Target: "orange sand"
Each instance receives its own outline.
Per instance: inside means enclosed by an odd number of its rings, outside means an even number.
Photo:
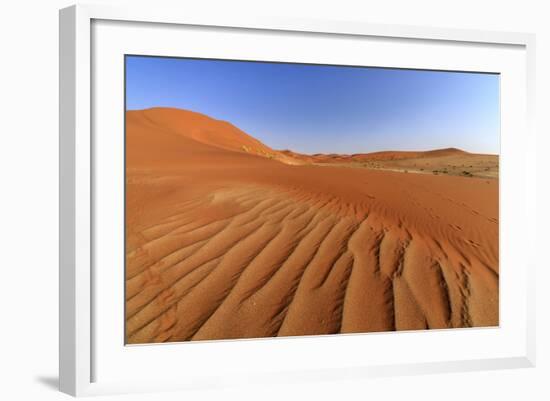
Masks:
[[[126,245],[126,321],[127,343],[138,343],[425,329],[498,325],[498,179],[408,173],[315,164],[304,155],[275,151],[230,124],[196,113],[174,109],[157,108],[127,112],[126,147],[127,154]]]

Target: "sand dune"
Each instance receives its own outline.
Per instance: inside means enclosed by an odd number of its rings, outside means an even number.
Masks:
[[[462,155],[468,155],[469,153],[456,148],[447,148],[443,149],[440,149],[424,151],[383,151],[368,153],[344,154],[320,154],[306,155],[288,150],[281,151],[286,155],[310,162],[325,163],[350,162],[381,161],[413,159]]]
[[[498,325],[498,180],[433,174],[409,174],[365,168],[348,168],[337,165],[320,166],[303,155],[273,150],[232,125],[189,111],[160,108],[127,112],[126,289],[127,343],[137,343],[305,335]]]
[[[497,178],[499,170],[499,160],[497,155],[478,154],[470,153],[454,148],[448,148],[425,151],[387,151],[347,155],[335,154],[322,154],[306,155],[287,150],[280,152],[290,158],[295,159],[305,164],[326,165],[404,172],[428,174],[441,174],[485,178]]]

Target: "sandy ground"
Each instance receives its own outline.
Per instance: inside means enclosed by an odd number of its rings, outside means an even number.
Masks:
[[[128,343],[139,343],[446,328],[498,325],[498,180],[448,174],[414,174],[375,168],[354,168],[302,158],[271,149],[230,124],[187,111],[161,108],[127,112],[126,287],[126,330]],[[467,153],[427,157],[454,157],[470,164]],[[380,158],[378,162],[404,162]],[[433,159],[430,163],[447,163]]]
[[[284,155],[295,158],[309,164],[362,168],[410,173],[414,173],[486,178],[498,178],[499,170],[499,159],[497,155],[477,154],[468,153],[458,149],[451,148],[432,151],[416,152],[403,151],[399,152],[379,152],[367,154],[347,155],[304,155],[289,151],[282,151]]]

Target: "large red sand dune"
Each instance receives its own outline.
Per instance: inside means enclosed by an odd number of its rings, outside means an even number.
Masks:
[[[127,343],[134,343],[382,331],[498,325],[498,180],[451,176],[406,173],[334,166],[317,166],[290,153],[273,150],[232,125],[184,110],[158,108],[127,112],[126,148],[127,156],[126,228],[127,232],[126,301]]]

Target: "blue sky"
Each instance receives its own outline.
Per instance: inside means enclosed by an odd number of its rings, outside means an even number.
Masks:
[[[456,147],[472,152],[499,154],[500,125],[499,92],[499,75],[488,74],[295,64],[151,57],[143,56],[126,56],[126,106],[128,110],[156,107],[175,107],[195,111],[230,122],[274,149],[289,149],[304,153],[357,153],[384,150],[425,150],[450,147]]]

